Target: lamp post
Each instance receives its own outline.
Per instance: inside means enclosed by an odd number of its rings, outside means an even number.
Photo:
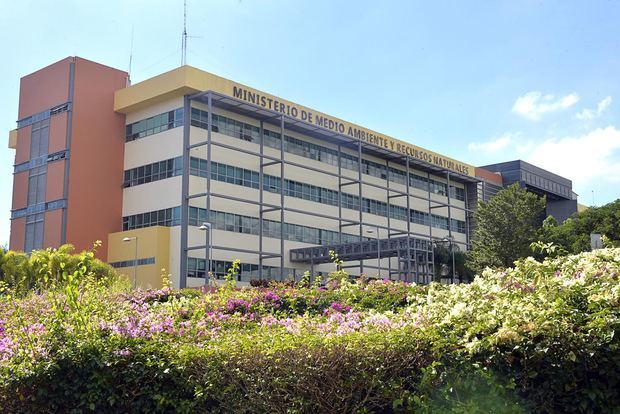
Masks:
[[[206,246],[205,250],[207,259],[207,265],[208,265],[205,276],[205,280],[207,280],[209,276],[209,272],[211,271],[212,253],[212,227],[211,223],[204,222],[198,229],[202,231],[206,231]]]
[[[452,236],[448,236],[448,239],[450,243],[450,250],[452,262],[452,278],[451,283],[454,284],[455,282],[455,258],[453,246],[454,237]]]
[[[134,240],[135,240],[134,265],[134,289],[138,288],[137,287],[137,273],[138,253],[138,239],[137,235],[132,237],[126,237],[121,240],[124,242],[128,242]]]
[[[379,231],[379,227],[375,225],[374,229],[370,229],[366,231],[367,233],[371,234],[376,232],[377,244],[377,276],[380,277],[380,273],[381,269],[380,264],[380,244]]]

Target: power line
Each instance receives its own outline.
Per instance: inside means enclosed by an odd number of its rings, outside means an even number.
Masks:
[[[169,54],[157,61],[153,63],[148,66],[141,68],[140,69],[138,72],[143,72],[150,69],[155,66],[158,65],[172,56],[177,54],[178,52],[179,54],[179,49],[175,49],[172,53]]]

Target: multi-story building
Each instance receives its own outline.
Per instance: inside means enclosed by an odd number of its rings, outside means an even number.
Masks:
[[[563,222],[573,214],[578,211],[577,200],[577,194],[572,191],[572,181],[546,170],[521,160],[515,160],[484,166],[483,168],[500,174],[502,178],[502,182],[503,186],[507,186],[517,183],[522,187],[529,191],[546,198],[546,214],[554,216],[559,222]]]
[[[175,287],[203,285],[208,271],[221,278],[233,259],[241,259],[239,280],[299,278],[305,271],[327,272],[333,269],[328,251],[335,250],[351,273],[427,282],[433,273],[433,244],[440,241],[466,250],[470,243],[471,211],[488,186],[502,186],[501,176],[186,65],[131,86],[126,73],[79,58],[67,58],[22,79],[18,128],[10,133],[9,146],[16,151],[10,248],[24,251],[71,242],[79,249],[89,248],[94,239],[105,242],[98,254],[142,286],[159,286],[162,269],[171,274]]]

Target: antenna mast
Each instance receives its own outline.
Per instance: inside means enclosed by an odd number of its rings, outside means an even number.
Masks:
[[[184,6],[183,23],[182,44],[182,49],[181,64],[182,66],[186,64],[187,41],[186,19],[187,13],[186,0],[184,0]]]
[[[130,53],[129,59],[128,74],[130,78],[132,66],[133,45],[134,39],[134,27],[132,24],[131,40]]]

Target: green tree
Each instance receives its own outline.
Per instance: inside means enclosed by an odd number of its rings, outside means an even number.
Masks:
[[[444,277],[451,277],[452,273],[453,260],[452,259],[452,251],[454,251],[454,266],[456,279],[461,281],[468,282],[472,280],[474,275],[466,266],[466,254],[459,249],[458,245],[447,242],[440,241],[435,243],[433,251],[434,251],[434,262],[435,266],[434,271],[434,281],[440,282],[442,277],[442,271],[447,275]]]
[[[494,267],[507,267],[512,266],[515,260],[531,254],[530,244],[539,238],[539,232],[544,216],[546,200],[521,188],[516,183],[499,192],[487,202],[481,201],[475,214],[476,226],[472,240],[472,248],[467,257],[467,266],[478,274],[487,266]]]
[[[610,239],[616,246],[620,244],[620,199],[600,207],[591,207],[582,212],[575,214],[563,223],[558,225],[557,222],[550,221],[545,223],[543,227],[543,238],[546,242],[550,242],[562,247],[570,253],[578,253],[590,250],[590,233],[598,233],[604,235]]]

